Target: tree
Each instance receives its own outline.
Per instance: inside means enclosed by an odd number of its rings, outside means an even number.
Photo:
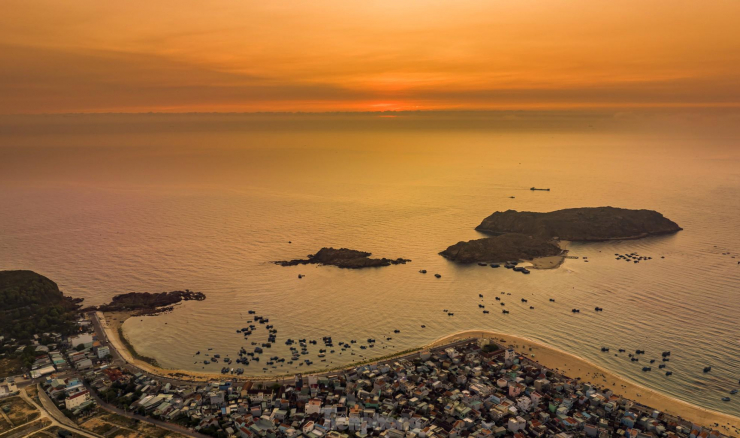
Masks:
[[[497,351],[499,348],[496,344],[490,343],[483,347],[483,352],[486,353]]]

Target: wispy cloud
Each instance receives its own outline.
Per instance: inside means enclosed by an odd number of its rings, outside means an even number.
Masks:
[[[33,5],[19,0],[8,0],[0,17],[0,113],[195,111],[289,111],[548,108],[740,106],[740,31],[732,22],[740,13],[739,2],[718,2],[699,9],[683,2],[634,2],[595,5],[585,0],[497,2],[469,0],[452,4],[441,1],[406,1],[344,2],[325,0],[308,3],[217,0],[206,7],[196,2],[154,3],[140,1],[112,4],[84,1],[67,4],[43,0]]]

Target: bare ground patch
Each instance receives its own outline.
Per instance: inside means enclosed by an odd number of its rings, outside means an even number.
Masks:
[[[0,402],[0,408],[10,421],[14,427],[25,424],[38,418],[39,414],[38,410],[27,403],[19,397],[13,397],[1,400]]]
[[[101,410],[99,414],[92,417],[80,425],[85,429],[97,434],[112,438],[185,438],[185,436],[156,426],[146,422],[128,418],[117,414]]]

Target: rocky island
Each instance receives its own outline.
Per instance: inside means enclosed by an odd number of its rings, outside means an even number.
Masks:
[[[82,311],[95,310],[106,312],[133,311],[136,317],[146,315],[152,316],[167,311],[172,311],[173,305],[183,301],[202,301],[206,298],[205,294],[198,292],[194,292],[186,289],[185,291],[177,291],[154,293],[150,293],[144,292],[140,293],[136,292],[121,294],[114,296],[110,303],[92,308],[84,309]]]
[[[496,212],[483,220],[476,230],[486,233],[497,235],[509,233],[517,233],[543,239],[556,239],[571,241],[596,241],[636,239],[654,235],[672,234],[683,229],[657,211],[647,210],[637,210],[609,207],[596,207],[594,208],[573,208],[544,213],[514,211]]]
[[[545,257],[563,256],[567,253],[558,243],[562,241],[582,241],[580,242],[635,239],[656,235],[672,234],[683,229],[656,211],[648,210],[634,210],[610,207],[564,209],[546,213],[514,211],[496,212],[483,220],[476,230],[494,236],[486,238],[456,243],[439,254],[450,260],[462,263],[487,262],[501,262],[511,260],[532,260]],[[547,267],[556,267],[560,264],[550,260]]]
[[[307,259],[298,259],[286,261],[277,261],[273,263],[283,266],[291,266],[311,264],[332,265],[340,268],[355,269],[374,267],[379,267],[406,263],[412,260],[400,258],[395,259],[379,258],[370,258],[371,253],[344,248],[339,249],[323,247],[315,254],[309,255]]]
[[[563,251],[556,243],[548,240],[526,236],[522,234],[510,233],[497,236],[468,241],[462,241],[449,247],[439,254],[450,260],[461,263],[490,262],[503,262],[511,260],[531,260],[536,258],[560,255]]]

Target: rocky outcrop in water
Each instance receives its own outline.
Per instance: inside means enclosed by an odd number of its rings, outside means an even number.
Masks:
[[[369,258],[372,254],[368,252],[359,251],[345,248],[337,249],[324,247],[313,255],[309,255],[307,259],[300,259],[285,261],[277,261],[273,263],[283,266],[291,266],[311,264],[332,265],[342,268],[355,269],[386,266],[399,264],[403,264],[412,261],[404,258],[392,259],[383,258],[377,259]]]
[[[677,224],[656,211],[648,210],[635,210],[610,207],[597,207],[595,208],[576,208],[559,210],[546,213],[507,211],[494,213],[483,220],[476,230],[497,235],[509,233],[515,233],[542,239],[556,239],[573,241],[594,241],[634,239],[655,235],[670,234],[683,230]]]
[[[510,233],[503,235],[456,243],[439,254],[450,260],[461,263],[490,262],[503,262],[513,260],[531,260],[535,258],[560,255],[563,251],[558,245],[551,241],[539,238],[535,238],[519,234]]]
[[[198,292],[194,292],[186,289],[185,291],[176,291],[156,293],[138,292],[127,293],[114,296],[110,303],[86,310],[115,311],[137,311],[137,315],[153,315],[172,310],[172,306],[182,301],[202,301],[206,298],[205,294]]]

